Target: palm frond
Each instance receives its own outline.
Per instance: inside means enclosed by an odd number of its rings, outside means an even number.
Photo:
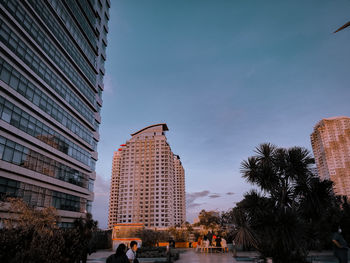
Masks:
[[[245,247],[253,247],[257,249],[258,249],[258,243],[251,230],[249,227],[240,227],[242,228],[238,228],[235,234],[236,234],[234,239],[236,244],[241,245]]]
[[[254,152],[257,154],[257,157],[259,161],[266,162],[272,161],[274,153],[276,150],[276,146],[270,143],[265,143],[261,144],[257,147],[256,148]]]
[[[348,22],[339,28],[335,31],[332,33],[336,33],[344,29],[345,29],[345,28],[350,26],[350,21]]]

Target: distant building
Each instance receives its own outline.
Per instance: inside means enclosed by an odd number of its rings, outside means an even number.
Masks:
[[[174,224],[178,226],[182,225],[186,220],[186,204],[185,199],[186,201],[185,190],[185,172],[179,157],[178,155],[174,155]]]
[[[119,196],[119,192],[121,175],[121,164],[122,158],[121,149],[118,149],[120,150],[114,152],[112,164],[112,169],[111,182],[110,189],[109,206],[108,225],[109,229],[112,229],[114,225],[118,223],[118,214]]]
[[[335,117],[333,118],[326,118],[317,123],[311,136],[311,142],[319,175],[321,179],[328,179],[334,182],[334,192],[338,195],[347,195],[350,199],[350,117]]]
[[[106,59],[106,53],[110,0],[64,0],[49,0],[45,1],[35,0],[1,0],[0,39],[1,44],[0,57],[0,202],[7,197],[20,197],[33,207],[55,207],[61,219],[60,226],[70,226],[74,220],[91,211],[92,203],[94,198],[93,187],[96,175],[95,164],[98,158],[97,149],[99,138],[100,112],[102,105],[103,79],[105,72],[104,64]],[[0,209],[0,218],[5,218],[9,215],[3,205]]]
[[[185,186],[184,182],[185,174],[179,157],[173,154],[164,132],[169,130],[166,124],[156,124],[144,128],[130,135],[133,137],[125,143],[114,153],[112,171],[109,210],[108,226],[111,230],[115,224],[126,223],[142,223],[145,227],[152,228],[162,228],[184,223],[185,219]]]

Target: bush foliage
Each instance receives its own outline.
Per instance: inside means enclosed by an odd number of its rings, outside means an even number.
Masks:
[[[2,205],[7,207],[10,214],[10,218],[2,219],[1,222],[3,226],[0,230],[0,262],[24,262],[28,263],[35,262],[52,263],[69,262],[86,262],[87,255],[91,250],[91,245],[92,233],[97,227],[97,222],[93,220],[91,214],[87,214],[85,218],[80,218],[74,221],[74,228],[66,229],[60,229],[57,224],[58,220],[57,212],[54,208],[34,209],[19,199],[10,198]]]
[[[275,263],[304,263],[309,250],[329,248],[331,241],[332,226],[338,225],[342,227],[345,238],[349,238],[350,212],[348,200],[334,196],[332,189],[332,182],[327,180],[321,181],[314,171],[314,160],[306,148],[296,147],[286,149],[277,147],[271,144],[263,144],[256,148],[255,155],[242,162],[241,173],[246,180],[256,186],[257,190],[253,190],[245,194],[243,200],[234,208],[223,215],[224,220],[233,225],[233,236],[236,243],[245,247],[255,247],[264,257],[273,257]]]

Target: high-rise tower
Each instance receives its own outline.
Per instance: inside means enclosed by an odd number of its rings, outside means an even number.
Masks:
[[[321,179],[328,179],[334,182],[334,192],[338,195],[347,195],[350,199],[350,118],[346,117],[335,117],[333,118],[327,118],[322,120],[314,127],[314,131],[311,135],[311,142],[319,175]]]
[[[177,223],[183,223],[185,211],[184,202],[184,171],[178,157],[173,154],[164,132],[169,130],[166,124],[156,124],[144,128],[130,135],[133,137],[120,147],[120,149],[114,153],[111,184],[109,211],[109,228],[118,223],[142,223],[147,227],[159,228],[173,226]],[[182,187],[182,191],[177,188]],[[177,201],[177,197],[182,201]]]
[[[114,226],[112,225],[117,223],[118,216],[117,211],[118,213],[119,188],[120,184],[120,180],[121,166],[122,156],[121,149],[118,149],[120,150],[114,152],[112,164],[112,172],[110,189],[109,208],[108,222],[108,226],[110,229]]]
[[[186,204],[185,199],[186,201],[185,190],[185,173],[179,156],[178,155],[174,155],[174,221],[175,225],[179,225],[183,224],[186,220]]]
[[[0,4],[0,131],[0,196],[2,201],[7,196],[20,197],[33,206],[42,207],[55,206],[61,217],[63,226],[71,224],[73,220],[91,209],[93,198],[93,186],[95,178],[95,164],[98,158],[97,151],[97,144],[99,140],[100,109],[102,105],[103,77],[105,73],[104,65],[106,53],[110,0],[47,0],[43,1],[31,0],[24,1],[16,0],[3,0]],[[6,212],[2,211],[1,217],[6,217]]]

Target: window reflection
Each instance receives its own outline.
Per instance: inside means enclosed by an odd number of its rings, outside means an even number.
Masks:
[[[52,206],[57,209],[70,211],[81,212],[85,212],[87,207],[91,206],[91,202],[79,197],[72,195],[55,191],[50,190],[45,188],[30,184],[6,178],[0,176],[0,200],[2,201],[9,197],[16,197],[21,198],[27,203],[32,206],[41,207],[47,207]]]
[[[24,77],[25,76],[20,75],[20,81],[18,86],[11,86],[11,78],[17,78],[17,74],[19,74],[16,69],[15,69],[3,59],[0,57],[0,79],[2,80],[12,88],[28,99],[29,101],[34,102],[35,93],[39,98],[36,105],[44,111],[53,106],[57,111],[57,115],[54,115],[51,111],[50,116],[64,125],[70,130],[77,135],[82,139],[87,142],[91,145],[93,140],[92,131],[87,128],[74,118],[71,115],[39,89],[37,88]]]
[[[62,152],[87,165],[91,167],[91,154],[79,146],[72,142],[43,123],[22,110],[4,98],[0,96],[0,118],[5,121],[9,123],[13,126],[20,129],[30,135],[35,137],[45,143]]]
[[[57,161],[41,154],[37,152],[14,142],[1,136],[0,137],[0,159],[7,162],[12,163],[45,175],[56,178],[63,181],[85,188],[89,189],[89,176],[80,172]]]

